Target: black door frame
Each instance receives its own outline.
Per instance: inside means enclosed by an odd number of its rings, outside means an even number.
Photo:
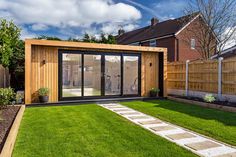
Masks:
[[[128,97],[134,97],[141,96],[141,53],[137,53],[117,52],[106,52],[96,51],[98,52],[92,51],[70,50],[63,49],[59,49],[58,52],[58,97],[59,101],[77,100],[86,99],[94,99],[109,98]],[[62,68],[62,54],[66,54],[64,53],[71,54],[81,54],[81,80],[81,96],[75,97],[63,97],[62,94]],[[85,54],[97,55],[101,55],[101,95],[99,96],[84,96],[84,55],[87,55]],[[121,58],[121,65],[120,63],[121,69],[121,86],[120,91],[121,89],[120,95],[105,95],[105,79],[103,73],[104,75],[105,65],[105,55],[110,55],[108,56],[115,55],[120,56]],[[137,56],[138,58],[138,94],[126,95],[123,94],[123,66],[124,62],[123,60],[123,56]]]

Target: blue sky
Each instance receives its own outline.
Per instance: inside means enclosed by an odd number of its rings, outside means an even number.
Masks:
[[[0,0],[0,18],[12,19],[16,24],[22,28],[22,39],[35,37],[41,35],[57,36],[64,39],[71,37],[76,38],[81,38],[85,32],[97,36],[102,32],[107,33],[116,34],[118,29],[121,27],[127,31],[146,26],[150,24],[150,19],[155,16],[160,19],[160,21],[178,17],[183,15],[183,9],[186,7],[188,0]]]

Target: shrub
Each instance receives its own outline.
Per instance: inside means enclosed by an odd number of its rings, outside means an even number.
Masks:
[[[153,88],[149,91],[152,92],[158,93],[160,90],[157,88]]]
[[[215,97],[211,94],[206,94],[204,97],[204,101],[210,103],[214,102],[216,100]]]
[[[22,93],[17,93],[16,96],[16,103],[22,103],[23,97],[24,99],[24,94]]]
[[[15,97],[15,93],[12,88],[0,88],[0,107],[4,107],[4,106],[12,104],[12,101],[13,103]]]
[[[49,92],[49,89],[47,88],[40,88],[38,91],[39,96],[48,96]]]

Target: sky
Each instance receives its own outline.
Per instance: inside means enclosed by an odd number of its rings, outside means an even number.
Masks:
[[[101,32],[108,34],[117,34],[118,29],[122,28],[126,31],[130,31],[150,24],[150,20],[152,17],[156,17],[161,21],[178,17],[183,16],[183,10],[187,4],[187,0],[0,0],[0,18],[6,18],[4,19],[12,20],[22,29],[21,34],[21,39],[36,37],[40,35],[56,36],[63,39],[68,39],[69,37],[76,38],[82,38],[85,32],[98,37]]]

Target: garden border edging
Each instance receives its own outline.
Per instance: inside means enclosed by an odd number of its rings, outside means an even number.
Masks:
[[[200,106],[214,109],[218,109],[223,111],[232,112],[236,112],[236,108],[235,107],[225,106],[214,104],[213,104],[202,102],[191,100],[184,99],[180,98],[172,97],[173,96],[168,96],[168,99],[171,100],[175,101],[180,102],[186,103],[193,104]]]
[[[1,153],[0,152],[0,157],[11,157],[14,147],[14,146],[16,139],[19,128],[23,115],[25,109],[25,105],[22,105],[19,110],[12,125],[10,130],[3,147]]]

